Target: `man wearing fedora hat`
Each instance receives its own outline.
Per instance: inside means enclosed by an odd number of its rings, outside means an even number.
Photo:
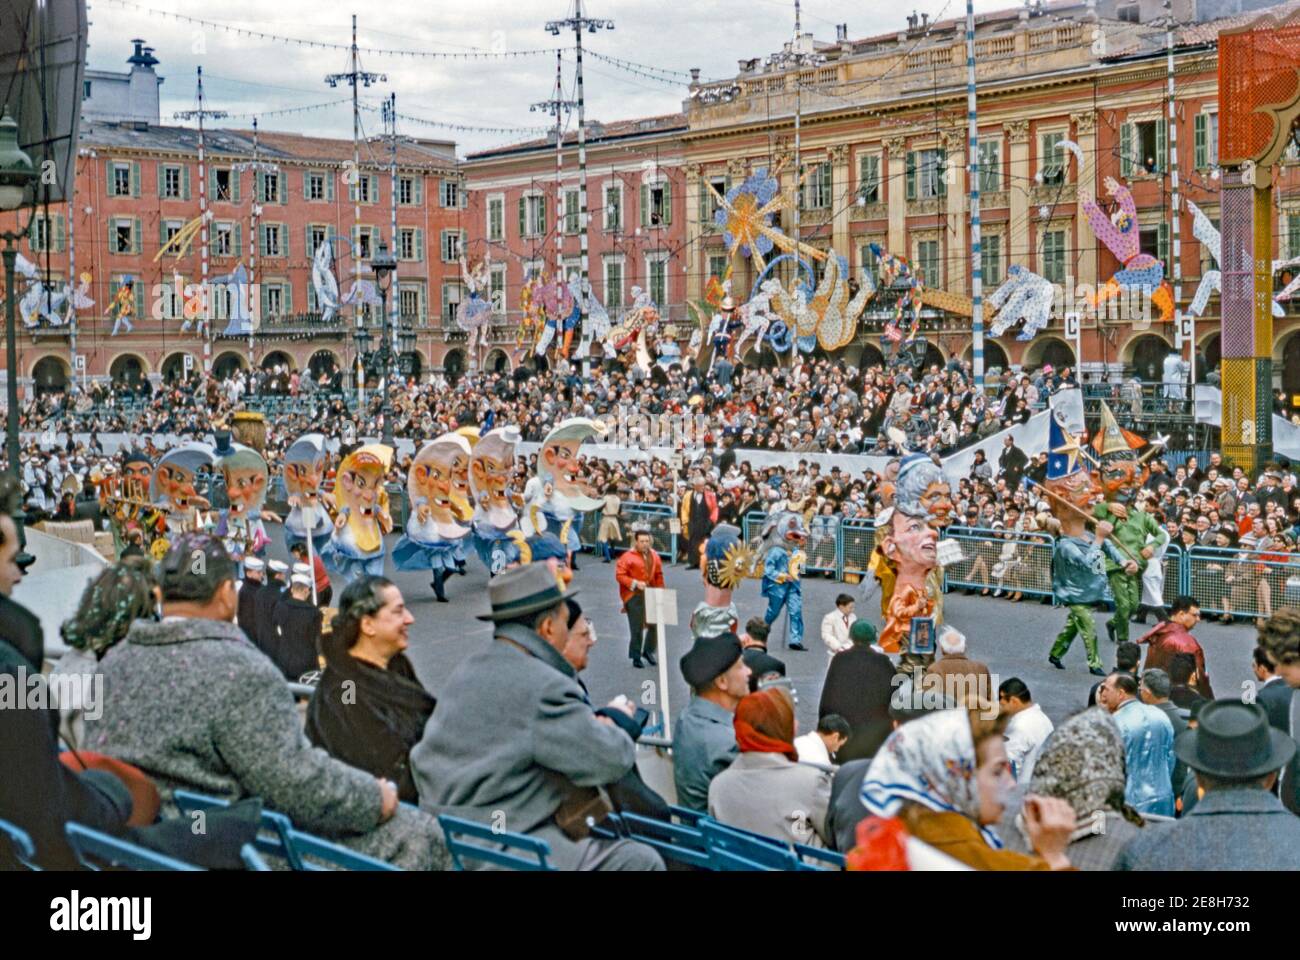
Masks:
[[[1206,705],[1200,712],[1197,726],[1180,734],[1174,744],[1175,754],[1193,770],[1203,797],[1182,819],[1174,823],[1147,826],[1122,852],[1115,868],[1123,870],[1300,870],[1300,823],[1270,791],[1279,774],[1296,752],[1295,741],[1270,726],[1266,711],[1257,704],[1222,698]]]
[[[624,696],[595,711],[564,652],[569,644],[569,599],[579,591],[564,592],[551,570],[542,563],[507,569],[488,583],[491,612],[478,618],[493,623],[493,637],[452,672],[421,740],[409,756],[414,779],[424,810],[489,823],[543,840],[550,845],[550,862],[561,870],[662,870],[663,862],[652,848],[627,840],[604,840],[589,834],[583,815],[570,816],[570,811],[596,810],[604,787],[617,782],[635,766],[635,745],[613,714],[634,715],[632,704]]]

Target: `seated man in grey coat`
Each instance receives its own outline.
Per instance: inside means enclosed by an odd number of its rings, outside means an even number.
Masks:
[[[490,614],[479,617],[494,623],[494,637],[452,671],[420,743],[411,751],[411,768],[424,810],[474,820],[544,840],[551,848],[550,863],[562,870],[663,870],[663,861],[652,848],[634,841],[594,838],[573,824],[568,812],[588,805],[596,791],[621,779],[635,765],[635,743],[613,720],[594,711],[563,652],[569,641],[569,607],[552,571],[543,563],[508,569],[489,582]],[[604,708],[630,716],[635,711],[624,697]]]
[[[680,660],[680,669],[693,694],[692,699],[675,723],[673,745],[674,775],[678,804],[703,813],[707,812],[710,785],[713,778],[729,767],[738,754],[734,725],[734,715],[740,701],[749,693],[750,667],[743,657],[739,638],[733,633],[697,638],[692,647]]]
[[[299,829],[325,836],[360,852],[407,869],[442,869],[450,863],[437,823],[419,811],[399,805],[396,785],[337,760],[308,741],[291,692],[279,669],[250,642],[234,620],[237,604],[234,564],[220,540],[200,533],[178,536],[161,563],[162,622],[135,620],[126,638],[100,660],[105,702],[99,718],[85,715],[86,747],[136,765],[155,780],[167,801],[176,787],[233,800],[259,796],[268,808],[287,815]]]
[[[1270,726],[1266,712],[1257,704],[1222,698],[1206,705],[1199,713],[1197,727],[1181,732],[1174,743],[1174,752],[1194,773],[1204,796],[1178,822],[1148,825],[1120,854],[1116,870],[1188,870],[1205,872],[1231,870],[1300,870],[1300,823],[1271,792],[1279,771],[1290,762],[1296,751],[1296,741]]]

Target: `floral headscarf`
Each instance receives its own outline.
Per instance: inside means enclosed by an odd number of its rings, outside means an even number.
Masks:
[[[968,713],[958,708],[934,713],[908,723],[894,731],[880,748],[867,771],[862,785],[861,800],[868,811],[876,816],[889,817],[896,815],[906,800],[934,811],[959,813],[977,824],[986,842],[997,850],[1003,845],[993,831],[979,824],[980,797],[975,777],[977,762]]]
[[[1094,707],[1069,718],[1057,728],[1047,740],[1035,764],[1028,792],[1063,799],[1072,806],[1079,824],[1107,810],[1127,815],[1124,806],[1126,776],[1124,743],[1117,724],[1104,708]]]

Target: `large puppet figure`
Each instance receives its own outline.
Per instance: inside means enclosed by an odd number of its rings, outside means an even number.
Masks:
[[[342,580],[344,586],[361,575],[383,575],[385,549],[383,536],[393,529],[384,480],[392,461],[393,449],[383,444],[371,444],[360,447],[344,458],[338,467],[335,497],[337,510],[334,534],[320,555],[327,569]]]
[[[579,458],[579,450],[584,440],[591,436],[604,437],[609,429],[603,422],[585,418],[569,418],[553,428],[544,440],[538,454],[537,473],[529,499],[524,527],[526,532],[550,531],[558,535],[567,526],[563,540],[571,556],[582,549],[578,533],[582,512],[600,509],[603,503],[586,476],[586,468]]]
[[[807,535],[802,515],[786,509],[774,514],[765,521],[762,536],[765,547],[761,593],[769,602],[764,618],[769,627],[779,616],[783,607],[787,609],[789,618],[788,649],[804,651],[801,578],[806,561],[805,546]]]
[[[1107,553],[1105,568],[1115,605],[1114,616],[1105,624],[1112,643],[1129,641],[1129,624],[1141,601],[1141,577],[1153,554],[1167,546],[1169,541],[1168,532],[1147,512],[1133,508],[1133,497],[1148,475],[1142,459],[1135,451],[1145,443],[1142,439],[1120,427],[1108,405],[1102,400],[1101,430],[1093,439],[1093,446],[1100,458],[1098,477],[1104,501],[1095,506],[1093,516],[1113,526],[1113,545],[1119,549]]]
[[[110,525],[114,540],[115,555],[120,557],[123,551],[138,534],[141,548],[148,551],[154,539],[166,535],[166,514],[150,501],[150,489],[153,473],[153,464],[149,455],[135,448],[124,453],[121,475],[103,477],[98,482],[102,512],[110,518]]]
[[[269,483],[269,471],[265,459],[251,447],[232,442],[230,434],[224,431],[217,431],[216,463],[224,478],[229,506],[221,512],[215,534],[222,538],[231,557],[241,568],[245,557],[261,555],[270,541],[263,522],[263,511]]]
[[[1048,469],[1043,489],[1048,493],[1055,519],[1052,527],[1057,539],[1052,559],[1052,585],[1057,602],[1068,607],[1066,624],[1052,646],[1048,660],[1059,669],[1066,669],[1061,661],[1076,636],[1082,637],[1091,674],[1105,676],[1098,650],[1092,606],[1104,599],[1106,588],[1105,559],[1111,549],[1106,541],[1112,526],[1106,521],[1098,522],[1095,537],[1087,531],[1088,511],[1101,492],[1083,463],[1078,441],[1067,432],[1054,413],[1051,418]]]
[[[716,636],[727,633],[738,633],[739,613],[732,598],[734,590],[744,578],[744,568],[737,570],[734,559],[743,551],[739,528],[729,524],[719,524],[713,530],[708,540],[702,547],[703,553],[701,567],[704,584],[704,599],[694,608],[689,623],[693,638]]]
[[[467,540],[472,531],[465,523],[470,516],[460,513],[465,503],[452,493],[458,471],[468,471],[471,453],[468,439],[456,433],[448,433],[425,445],[413,460],[408,475],[408,496],[411,508],[404,531],[393,550],[394,565],[400,570],[431,570],[432,584],[438,602],[446,602],[445,581],[448,574],[458,572],[465,560]]]
[[[474,444],[469,464],[469,484],[474,499],[473,528],[475,549],[491,575],[495,576],[520,557],[518,547],[510,538],[510,532],[518,529],[518,518],[510,497],[510,485],[514,462],[514,450],[521,437],[517,427],[508,426],[491,430]]]
[[[324,436],[318,433],[310,433],[301,437],[292,444],[285,453],[283,473],[288,498],[289,512],[285,520],[285,540],[288,547],[304,542],[310,537],[313,551],[318,554],[329,541],[334,528],[319,489],[328,468],[328,455]]]
[[[167,527],[172,535],[184,532],[204,531],[211,523],[209,500],[197,493],[197,474],[204,467],[210,468],[214,461],[213,448],[206,443],[189,442],[172,449],[161,458],[153,474],[150,489],[150,499],[168,514]]]
[[[470,269],[463,254],[459,260],[464,284],[469,294],[469,298],[461,303],[457,312],[457,323],[460,328],[468,333],[468,352],[471,357],[475,357],[479,332],[491,322],[492,312],[492,305],[487,295],[490,279],[491,257],[489,251],[484,259],[475,264],[474,269]]]
[[[1083,207],[1094,233],[1121,262],[1122,268],[1089,300],[1093,307],[1123,291],[1140,290],[1160,308],[1162,322],[1173,320],[1174,308],[1171,288],[1164,278],[1164,266],[1158,258],[1140,251],[1140,229],[1136,205],[1129,190],[1110,177],[1105,177],[1104,184],[1108,193],[1116,202],[1119,208],[1109,217],[1093,200],[1084,200]]]
[[[938,564],[937,548],[938,534],[923,515],[908,514],[897,501],[895,506],[883,512],[877,522],[877,535],[882,537],[882,553],[895,570],[894,588],[886,607],[884,627],[877,642],[885,653],[900,653],[900,666],[914,671],[924,669],[933,659],[933,652],[915,649],[912,639],[913,619],[936,617],[936,600],[930,596],[928,578]]]

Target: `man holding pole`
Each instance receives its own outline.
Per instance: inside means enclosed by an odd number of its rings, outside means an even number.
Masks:
[[[1104,598],[1106,584],[1103,551],[1116,549],[1105,541],[1112,531],[1111,523],[1093,521],[1087,509],[1100,492],[1082,462],[1078,441],[1067,433],[1054,413],[1050,423],[1050,452],[1047,479],[1042,488],[1051,502],[1055,519],[1052,530],[1058,537],[1052,561],[1053,590],[1058,601],[1068,607],[1067,621],[1049,653],[1049,662],[1059,669],[1066,669],[1061,660],[1076,636],[1082,636],[1091,674],[1105,676],[1098,650],[1092,606]],[[1091,538],[1086,528],[1089,521],[1096,522],[1096,536]]]
[[[1141,602],[1141,577],[1147,562],[1170,542],[1168,532],[1147,512],[1131,508],[1133,496],[1145,480],[1146,470],[1134,449],[1145,444],[1141,438],[1121,428],[1104,400],[1101,406],[1101,430],[1092,443],[1100,458],[1097,474],[1104,501],[1096,505],[1093,512],[1094,518],[1110,523],[1114,529],[1114,539],[1120,549],[1106,557],[1106,574],[1115,603],[1115,613],[1106,625],[1111,642],[1129,641],[1129,625]]]

